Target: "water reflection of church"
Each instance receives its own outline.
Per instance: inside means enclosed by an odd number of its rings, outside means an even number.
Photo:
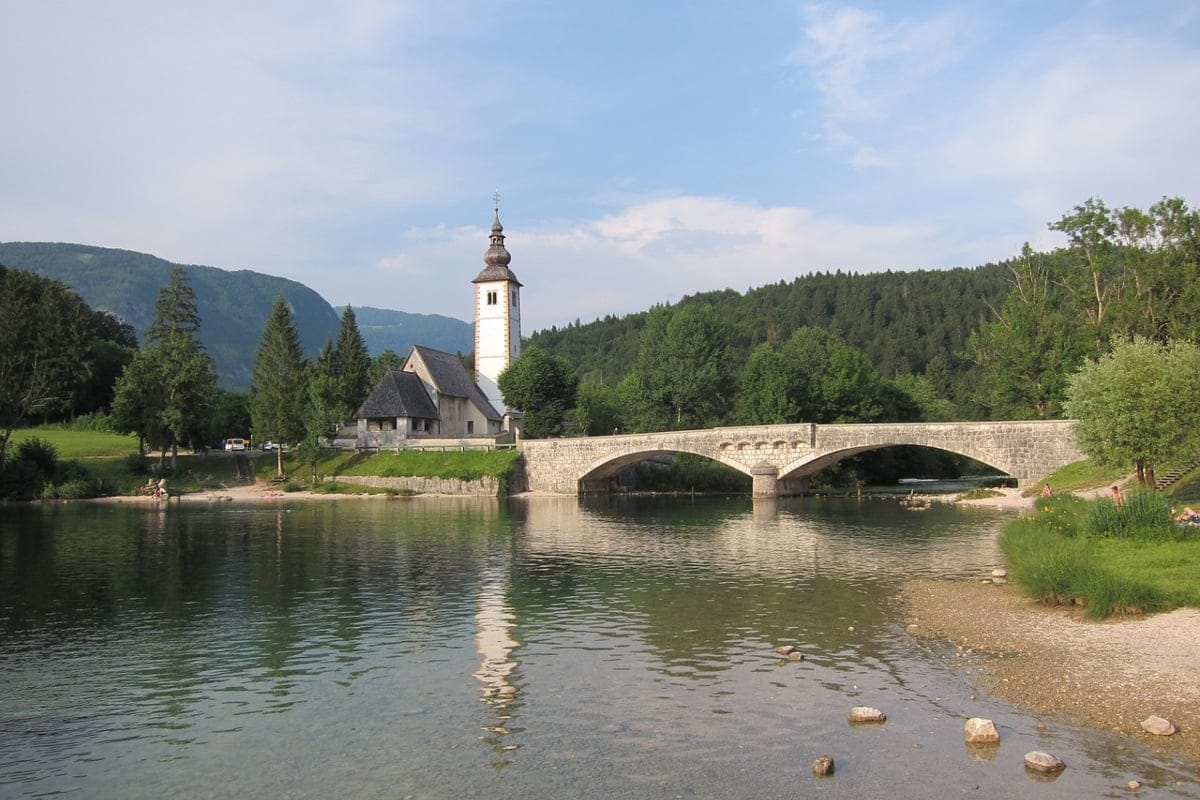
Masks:
[[[489,565],[486,569],[477,595],[475,617],[476,628],[475,643],[482,660],[474,675],[482,684],[481,699],[495,710],[496,722],[483,727],[488,734],[483,740],[499,753],[517,749],[518,745],[506,743],[505,739],[512,731],[508,724],[517,706],[518,689],[511,678],[519,663],[512,654],[521,646],[513,636],[517,616],[506,598],[509,573],[507,558],[502,563]],[[493,766],[506,766],[505,761]]]

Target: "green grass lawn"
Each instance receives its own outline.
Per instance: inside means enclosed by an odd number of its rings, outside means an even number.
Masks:
[[[1054,492],[1070,492],[1088,490],[1125,482],[1129,472],[1100,467],[1088,458],[1065,466],[1048,476],[1044,480],[1029,487],[1023,494],[1030,496],[1040,492],[1044,483],[1049,483]]]
[[[26,439],[37,438],[45,441],[53,445],[62,459],[87,459],[120,458],[137,451],[139,442],[136,436],[94,431],[76,431],[48,428],[35,428],[16,430],[9,445],[10,449]]]
[[[1177,542],[1162,537],[1163,520],[1119,534],[1093,529],[1097,521],[1132,513],[1130,501],[1123,509],[1116,509],[1106,497],[1090,501],[1063,495],[1037,500],[1037,511],[1005,525],[1000,539],[1012,579],[1026,594],[1048,604],[1082,604],[1090,616],[1102,618],[1117,614],[1163,611],[1185,606],[1200,608],[1200,528],[1175,528],[1167,523],[1167,535],[1182,537]],[[1155,495],[1164,506],[1170,498]],[[1192,491],[1191,485],[1184,485],[1184,492]],[[1164,521],[1168,511],[1161,510]]]
[[[316,467],[317,476],[324,478],[342,476],[421,477],[467,480],[476,480],[487,477],[502,477],[508,474],[519,457],[515,450],[426,452],[420,451],[382,452],[368,454],[351,451],[325,450]],[[293,450],[284,454],[284,470],[294,481],[307,484],[308,468],[301,464]],[[276,459],[273,453],[256,457],[255,474],[261,480],[270,480],[276,473]]]

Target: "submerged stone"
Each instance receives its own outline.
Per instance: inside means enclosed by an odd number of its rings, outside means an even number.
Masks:
[[[1032,751],[1025,754],[1024,759],[1026,768],[1037,772],[1046,773],[1054,773],[1059,772],[1065,769],[1065,764],[1062,760],[1051,754],[1041,751]]]
[[[821,776],[827,776],[833,774],[835,767],[833,757],[826,755],[822,755],[813,761],[812,770],[814,775]]]
[[[886,715],[881,711],[875,708],[862,706],[856,706],[850,710],[848,720],[852,723],[869,723],[882,722],[886,721]]]
[[[1000,741],[1000,736],[992,720],[981,718],[971,718],[966,723],[964,731],[965,741],[972,744],[985,743],[996,743]]]

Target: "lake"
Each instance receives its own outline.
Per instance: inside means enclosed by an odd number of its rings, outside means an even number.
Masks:
[[[954,649],[915,641],[904,629],[896,596],[909,577],[980,578],[1002,563],[996,537],[1005,517],[998,512],[941,505],[916,514],[888,500],[793,499],[752,503],[747,499],[518,497],[503,500],[439,498],[290,501],[267,504],[83,504],[0,507],[0,797],[162,798],[458,798],[687,798],[992,796],[1061,798],[1123,796],[1131,778],[1145,783],[1138,796],[1200,797],[1197,767],[1111,733],[1079,729],[1024,712],[977,692]],[[963,724],[972,715],[995,719],[1003,742],[983,750],[963,745]],[[1024,771],[1023,754],[1036,749],[1051,751],[1069,765],[1055,780],[1037,779]],[[889,716],[883,725],[849,725],[846,714],[855,705],[875,706]],[[834,756],[834,776],[814,778],[810,765],[821,753]],[[778,656],[774,648],[792,644],[805,656],[800,662]]]

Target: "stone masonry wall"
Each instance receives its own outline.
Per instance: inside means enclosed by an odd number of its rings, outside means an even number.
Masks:
[[[482,496],[496,497],[500,495],[500,481],[495,478],[487,478],[471,481],[452,479],[409,477],[341,476],[336,476],[336,482],[386,489],[408,490],[420,494],[432,494]]]
[[[524,457],[527,486],[529,490],[571,494],[584,490],[604,491],[608,480],[632,464],[660,453],[686,452],[706,456],[754,476],[756,469],[761,480],[768,466],[776,467],[780,479],[799,477],[817,471],[847,454],[894,445],[921,445],[967,455],[1014,476],[1021,484],[1040,478],[1066,464],[1083,458],[1072,433],[1073,421],[1034,421],[1026,422],[861,424],[845,425],[819,425],[808,423],[793,425],[731,427],[708,430],[544,440],[523,440],[520,444]]]

